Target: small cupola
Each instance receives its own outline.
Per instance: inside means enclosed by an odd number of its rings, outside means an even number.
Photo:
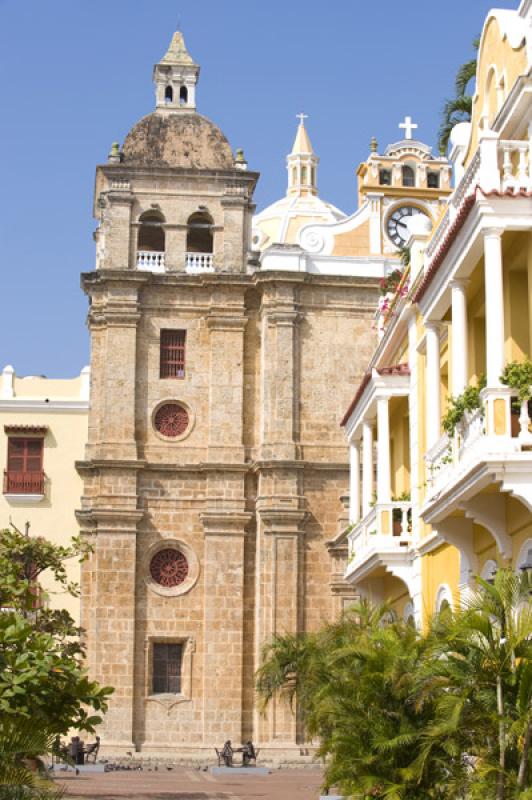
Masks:
[[[304,122],[306,114],[299,114],[298,117],[300,121],[291,153],[287,157],[288,181],[287,195],[317,194],[317,167],[319,159],[314,152]]]
[[[166,54],[154,67],[153,75],[156,91],[156,107],[158,111],[174,112],[183,111],[196,111],[196,105],[195,91],[199,77],[200,67],[194,62],[187,49],[181,31],[176,31],[173,35],[170,45]]]

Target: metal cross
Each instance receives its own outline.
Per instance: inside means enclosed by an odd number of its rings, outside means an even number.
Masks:
[[[418,125],[412,122],[411,116],[405,116],[405,119],[403,123],[400,123],[398,127],[405,130],[405,139],[410,140],[412,139],[412,133],[413,129],[417,129]]]
[[[305,113],[301,113],[295,116],[298,118],[299,118],[301,126],[302,125],[304,124],[304,119],[308,118],[308,115],[304,114]]]

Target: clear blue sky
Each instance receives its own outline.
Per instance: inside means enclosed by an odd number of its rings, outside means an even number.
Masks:
[[[18,374],[45,374],[51,377],[74,376],[90,358],[85,322],[87,302],[79,287],[79,273],[94,269],[91,208],[95,164],[104,162],[113,139],[122,142],[132,124],[155,107],[151,77],[152,65],[163,56],[179,19],[189,50],[201,67],[197,109],[220,125],[234,148],[243,146],[251,168],[262,173],[255,199],[259,210],[285,192],[285,158],[294,138],[297,112],[304,111],[313,146],[320,157],[319,182],[321,196],[349,213],[355,209],[355,168],[367,155],[369,139],[375,134],[381,148],[399,138],[398,122],[409,113],[419,125],[418,138],[434,145],[442,103],[452,92],[455,69],[472,55],[471,41],[479,32],[490,7],[516,8],[519,0],[447,0],[443,2],[379,0],[268,0],[19,0],[0,0],[0,255],[0,368],[11,362]]]

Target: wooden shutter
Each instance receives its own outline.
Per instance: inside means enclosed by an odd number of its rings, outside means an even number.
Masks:
[[[153,648],[153,673],[152,690],[154,694],[165,693],[179,694],[181,690],[181,674],[182,656],[183,644],[154,643]]]
[[[8,471],[25,472],[39,472],[42,470],[43,438],[30,438],[8,437],[8,462],[7,467]]]
[[[185,354],[186,334],[186,330],[174,330],[167,329],[161,330],[160,349],[160,377],[177,379],[185,377]]]

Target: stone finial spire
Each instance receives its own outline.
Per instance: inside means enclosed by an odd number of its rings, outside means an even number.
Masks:
[[[156,87],[156,107],[159,112],[196,111],[195,92],[199,76],[200,68],[193,60],[187,49],[182,32],[178,30],[173,35],[168,50],[159,63],[154,66],[153,77]]]
[[[302,114],[297,115],[300,121],[291,153],[287,158],[288,180],[288,188],[287,193],[291,195],[302,194],[317,194],[317,183],[316,176],[319,159],[314,152],[304,122],[308,115]]]

